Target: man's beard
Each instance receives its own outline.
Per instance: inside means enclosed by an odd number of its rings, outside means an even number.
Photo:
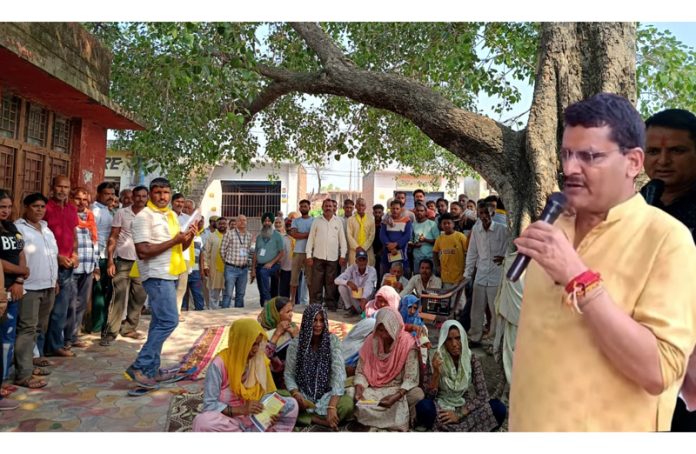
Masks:
[[[270,239],[274,230],[272,226],[264,226],[261,231],[260,234],[264,239]]]

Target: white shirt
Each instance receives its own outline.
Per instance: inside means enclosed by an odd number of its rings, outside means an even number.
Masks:
[[[181,230],[184,231],[185,224],[189,221],[191,217],[188,215],[182,212],[181,214],[177,216],[177,217]],[[183,251],[184,256],[184,260],[185,260],[187,265],[187,269],[191,270],[191,265],[189,264],[190,254],[190,245],[189,248]]]
[[[22,236],[24,241],[24,252],[26,259],[26,265],[30,270],[30,276],[24,282],[24,290],[42,290],[55,288],[58,272],[58,248],[56,240],[53,233],[48,227],[46,221],[40,220],[41,232],[30,224],[25,219],[21,218],[14,222],[18,230]]]
[[[507,244],[508,232],[507,226],[492,221],[488,231],[485,230],[480,220],[473,226],[469,240],[469,244],[466,259],[465,278],[470,279],[476,267],[476,271],[475,284],[484,286],[495,287],[501,283],[503,265],[498,265],[493,262],[493,257],[498,256],[505,257]]]
[[[307,258],[315,258],[328,261],[338,261],[339,257],[345,257],[347,250],[347,243],[345,233],[343,229],[342,221],[334,214],[329,221],[323,215],[313,221],[310,231],[306,248]]]
[[[137,214],[132,224],[132,234],[134,244],[143,243],[160,244],[170,240],[173,238],[170,233],[166,214],[145,207],[144,209]],[[156,278],[170,280],[179,280],[178,275],[173,275],[169,273],[172,254],[171,248],[152,258],[142,260],[138,259],[138,267],[142,282],[150,278]]]
[[[131,207],[127,207],[118,210],[114,216],[113,220],[112,227],[120,228],[120,230],[115,249],[115,256],[125,260],[137,261],[137,256],[132,235],[132,223],[136,216]]]
[[[284,246],[284,252],[283,257],[280,262],[280,266],[281,270],[286,271],[292,271],[292,256],[293,254],[292,241],[291,237],[287,234],[280,234],[283,238]]]
[[[363,288],[362,298],[370,300],[374,293],[377,280],[377,276],[376,269],[371,266],[367,265],[364,274],[360,274],[358,265],[355,264],[348,267],[345,272],[344,272],[335,279],[334,283],[337,285],[346,285],[350,280],[359,288]]]
[[[99,252],[99,256],[102,260],[107,258],[107,252],[106,250],[111,230],[113,220],[113,216],[107,207],[99,202],[94,202],[92,206],[92,210],[97,228]]]
[[[424,287],[422,281],[420,274],[414,274],[400,293],[400,295],[403,299],[403,297],[413,293],[415,289],[416,296],[420,297],[421,293],[426,289],[442,289],[442,283],[441,279],[434,275],[432,275],[426,284]]]

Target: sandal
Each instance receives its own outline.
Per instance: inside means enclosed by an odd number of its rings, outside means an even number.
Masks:
[[[15,382],[15,385],[32,389],[38,389],[47,386],[47,382],[41,379],[30,377],[19,382]]]
[[[45,358],[41,357],[37,358],[33,358],[33,365],[37,367],[46,367],[55,366],[55,363]]]
[[[3,384],[1,388],[0,389],[0,398],[4,399],[6,398],[14,392],[17,391],[17,387],[12,385],[7,384]]]
[[[45,368],[35,367],[33,370],[32,375],[35,376],[47,376],[51,374],[51,372],[50,370]]]

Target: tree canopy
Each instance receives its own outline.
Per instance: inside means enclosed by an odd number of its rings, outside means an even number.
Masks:
[[[501,100],[494,108],[498,121],[485,127],[502,131],[504,143],[520,140],[509,131],[523,131],[525,124],[518,118],[510,118],[511,109],[520,99],[519,84],[534,85],[543,45],[541,25],[534,23],[325,23],[319,25],[276,23],[90,23],[85,26],[113,50],[112,98],[147,121],[148,130],[117,132],[117,147],[127,148],[151,167],[159,166],[178,186],[185,186],[193,174],[219,162],[241,169],[248,169],[265,148],[263,159],[321,165],[327,156],[358,158],[366,170],[396,162],[413,168],[416,173],[453,177],[479,170],[475,164],[485,151],[477,141],[465,144],[473,159],[453,154],[452,137],[438,136],[438,122],[427,122],[427,107],[440,112],[445,104],[476,114],[481,113],[478,100],[481,93]],[[693,50],[676,40],[670,33],[646,26],[638,28],[635,44],[639,105],[645,115],[667,106],[695,108],[696,69]],[[427,98],[421,89],[437,94],[438,103],[424,106],[426,111],[415,113],[413,106],[389,96],[390,92],[414,93],[414,104]],[[344,87],[353,82],[365,85],[362,91],[349,91]],[[474,117],[456,120],[466,123]]]

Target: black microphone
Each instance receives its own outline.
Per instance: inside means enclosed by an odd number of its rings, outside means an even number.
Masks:
[[[663,180],[657,179],[653,179],[643,187],[640,191],[645,200],[648,205],[655,206],[659,202],[664,191],[665,184]]]
[[[567,198],[563,192],[555,192],[550,195],[542,212],[539,220],[549,224],[553,224],[565,209],[567,204]],[[515,259],[506,276],[512,282],[516,282],[520,277],[530,262],[530,257],[520,253]]]

